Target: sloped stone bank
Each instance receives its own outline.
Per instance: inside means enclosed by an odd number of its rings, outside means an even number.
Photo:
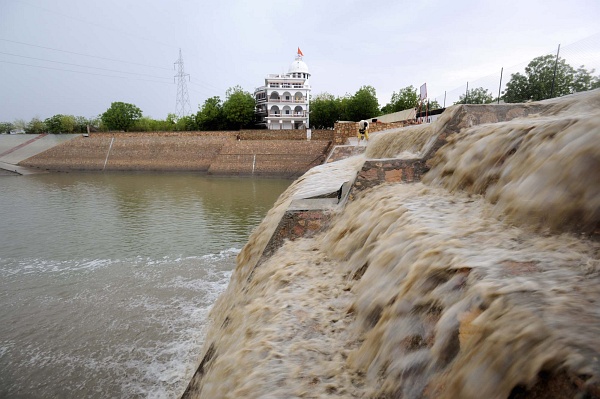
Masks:
[[[149,133],[93,133],[86,137],[82,136],[56,146],[46,151],[21,162],[21,166],[60,171],[181,171],[206,172],[211,174],[258,175],[269,175],[289,177],[295,177],[305,172],[311,167],[323,162],[330,142],[325,140],[277,140],[270,137],[257,140],[242,139],[242,132],[153,132]],[[261,131],[252,133],[258,136]]]

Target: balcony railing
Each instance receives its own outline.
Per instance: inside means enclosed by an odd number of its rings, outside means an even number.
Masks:
[[[300,112],[295,112],[288,114],[283,114],[274,112],[270,112],[268,116],[271,117],[304,117],[306,116],[306,112],[304,111]]]
[[[268,102],[273,103],[304,103],[306,102],[306,98],[305,97],[299,98],[292,98],[288,100],[280,98],[272,98],[272,97],[268,99]],[[263,100],[258,100],[261,101]]]
[[[293,84],[287,83],[271,83],[267,86],[270,88],[297,88],[301,89],[304,88],[308,88],[308,85],[306,85],[299,83],[291,83]]]

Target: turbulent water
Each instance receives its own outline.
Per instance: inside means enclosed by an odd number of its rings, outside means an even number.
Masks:
[[[181,395],[198,362],[205,331],[208,310],[227,285],[239,251],[279,194],[289,185],[289,181],[269,179],[208,178],[191,174],[47,174],[17,177],[5,175],[0,181],[0,398],[81,398],[130,397],[175,398]]]
[[[309,192],[312,183],[333,173],[342,176],[358,172],[364,158],[357,157],[310,171],[287,189],[242,250],[230,284],[211,312],[214,318],[203,351],[207,356],[192,392],[202,398],[356,397],[415,398],[600,397],[600,314],[598,310],[600,275],[600,190],[600,90],[535,104],[480,108],[509,115],[503,121],[475,126],[463,107],[450,108],[435,124],[374,135],[365,154],[368,158],[419,157],[427,153],[441,134],[452,134],[428,164],[431,168],[421,184],[386,184],[361,193],[338,211],[329,228],[316,236],[287,242],[266,261],[257,262],[271,234],[291,200]],[[495,113],[479,119],[499,119]],[[450,132],[449,125],[463,127]]]

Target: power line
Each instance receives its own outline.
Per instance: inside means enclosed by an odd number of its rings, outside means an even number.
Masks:
[[[123,34],[142,40],[155,43],[172,48],[177,48],[177,46],[150,39],[121,30],[104,26],[97,23],[88,21],[50,9],[36,5],[24,0],[13,0],[34,8],[38,8],[38,9],[80,22],[89,26],[94,26],[105,30],[121,32]],[[61,51],[73,54],[98,58],[112,61],[130,63],[130,64],[162,69],[169,70],[168,68],[165,68],[142,64],[135,63],[107,58],[72,52],[45,47],[32,45],[33,46],[57,51]],[[238,78],[241,78],[246,84],[250,83],[242,76],[237,74],[235,70],[231,72]],[[26,44],[15,41],[11,41],[15,43]],[[9,41],[11,40],[0,39],[1,40]],[[191,51],[194,52],[198,56],[197,52]],[[254,87],[254,84],[250,85]]]
[[[158,83],[165,83],[170,85],[170,82],[166,82],[146,79],[133,78],[120,76],[100,74],[80,71],[69,70],[67,69],[57,68],[27,64],[0,60],[1,63],[5,63],[9,64],[27,66],[31,67],[38,68],[53,70],[63,71],[82,74],[115,78],[126,79],[132,79],[142,81]]]
[[[164,70],[171,71],[171,69],[157,66],[150,65],[115,59],[99,56],[88,54],[81,53],[49,47],[22,42],[1,38],[0,37],[0,41],[10,42],[12,43],[54,51],[83,56],[93,58],[133,65],[147,67]],[[214,86],[207,83],[202,82],[198,83],[190,80],[190,83],[195,85],[202,86],[210,90],[214,90],[218,91],[221,90]],[[96,68],[94,67],[86,67],[89,68]],[[70,64],[74,65],[80,66],[76,64]],[[56,61],[49,61],[52,62],[58,62]],[[19,57],[25,57],[24,55]],[[32,56],[27,58],[33,58]],[[95,69],[101,69],[100,67]],[[124,73],[129,73],[127,72],[121,72]],[[114,71],[110,70],[106,69],[109,71]]]
[[[61,16],[67,18],[74,20],[89,26],[93,26],[111,31],[119,32],[126,35],[150,42],[156,43],[165,46],[173,48],[177,48],[177,46],[170,44],[157,41],[153,40],[124,31],[119,29],[111,28],[92,22],[88,21],[49,9],[35,5],[23,0],[15,0],[21,3],[27,5],[31,7],[40,9],[44,11],[56,14]]]
[[[117,62],[129,64],[133,65],[142,66],[159,69],[169,70],[171,69],[167,68],[150,65],[138,63],[109,58],[87,54],[70,51],[43,46],[22,42],[1,38],[0,37],[0,41],[4,41],[28,46],[50,50],[55,51],[87,57],[100,59]]]
[[[105,71],[136,75],[156,78],[161,79],[170,79],[170,78],[152,75],[116,70],[97,67],[88,66],[77,64],[50,60],[41,58],[25,56],[21,55],[3,52],[0,52],[0,54],[24,58],[32,59],[47,62],[57,63],[60,64],[74,66],[93,69],[101,70]]]
[[[210,97],[214,95],[214,92],[209,92],[197,90],[191,87],[188,88],[188,89],[193,92],[200,94],[203,96],[205,96]]]
[[[190,84],[205,88],[206,89],[213,91],[221,91],[221,89],[220,89],[215,86],[209,84],[201,83],[203,82],[199,83],[190,80]]]

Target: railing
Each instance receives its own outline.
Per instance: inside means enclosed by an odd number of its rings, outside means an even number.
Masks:
[[[287,83],[271,83],[267,86],[270,88],[298,88],[296,89],[308,88],[308,85],[301,84],[297,83],[291,83],[293,84]]]
[[[279,116],[288,117],[304,117],[306,116],[306,112],[304,111],[300,112],[295,112],[288,114],[284,114],[272,112],[270,112],[268,116],[271,117],[281,117]]]
[[[304,103],[306,102],[306,98],[304,97],[299,99],[295,98],[294,98],[287,100],[280,98],[270,98],[269,97],[268,102],[273,103],[277,103],[281,102],[286,103]],[[258,100],[261,102],[264,100],[260,99]]]

